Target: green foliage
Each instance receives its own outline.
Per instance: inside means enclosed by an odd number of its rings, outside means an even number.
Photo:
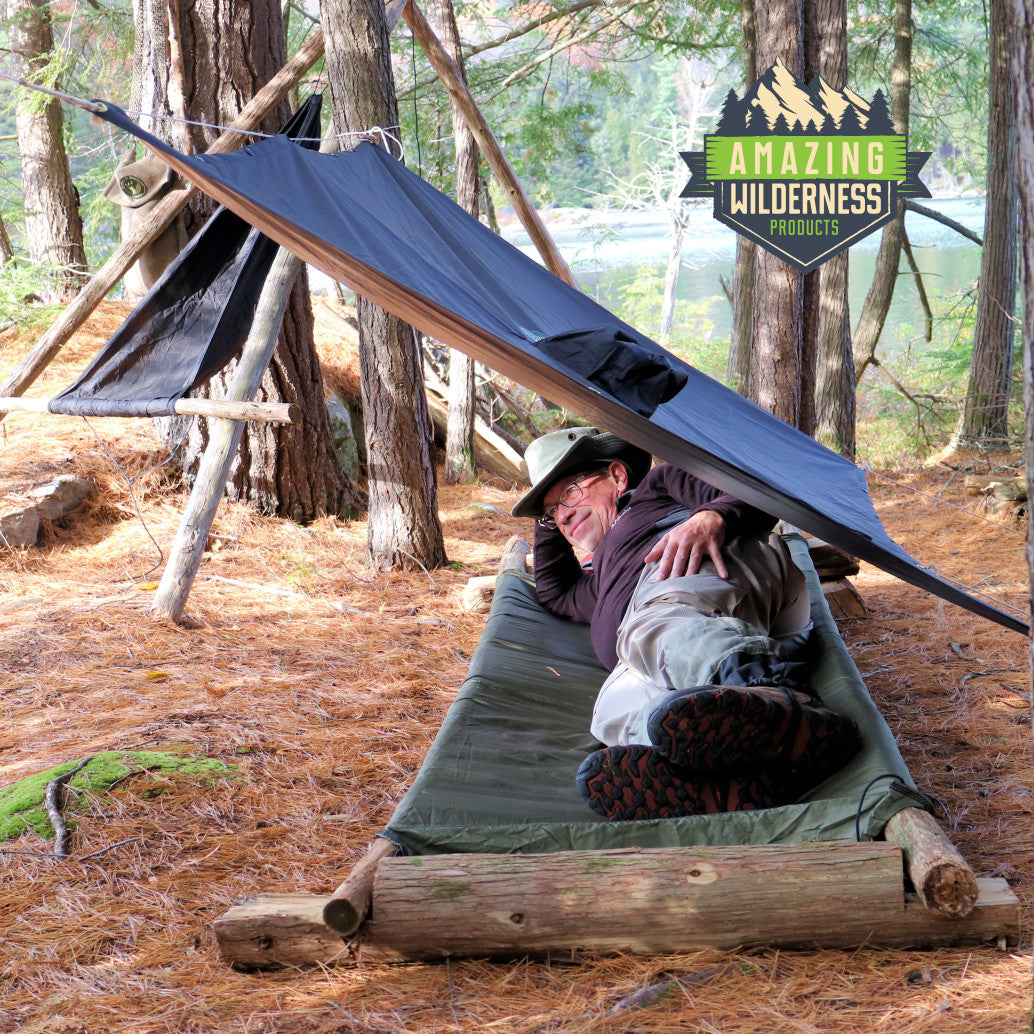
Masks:
[[[985,178],[988,74],[985,6],[976,0],[954,0],[948,3],[913,0],[913,38],[909,149],[934,151],[925,171],[926,176],[941,180],[947,190],[983,185]],[[871,97],[877,87],[882,88],[889,99],[894,40],[892,7],[852,7],[849,11],[849,84],[864,97]]]
[[[54,280],[49,266],[30,262],[27,258],[16,258],[0,269],[0,327],[15,324],[25,329],[49,325],[54,319],[61,308],[57,305],[43,305],[39,301],[44,288]]]
[[[727,362],[728,340],[715,337],[714,311],[716,306],[727,304],[724,297],[714,296],[694,301],[680,299],[676,300],[674,327],[671,339],[667,344],[668,349],[708,375],[720,380],[724,378]],[[656,337],[664,293],[664,273],[655,267],[640,266],[635,277],[618,288],[618,304],[615,311],[626,322],[647,334]]]
[[[108,791],[116,783],[137,772],[158,771],[169,774],[200,776],[207,779],[215,775],[226,778],[233,773],[230,767],[216,759],[191,757],[167,751],[106,751],[95,755],[86,767],[69,781],[66,788],[65,813],[85,807],[88,798]],[[9,840],[31,830],[48,839],[54,835],[44,804],[45,789],[51,781],[75,768],[79,761],[70,761],[31,776],[0,790],[0,841]]]

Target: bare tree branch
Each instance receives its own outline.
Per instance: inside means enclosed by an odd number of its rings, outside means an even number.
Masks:
[[[925,315],[925,340],[928,342],[932,341],[933,324],[933,315],[922,276],[917,264],[907,232],[903,227],[902,234],[902,247],[913,274],[921,304]]]
[[[907,198],[902,200],[907,211],[912,211],[938,222],[950,228],[979,245],[984,246],[982,237],[955,220],[935,210],[917,203],[912,198]]]

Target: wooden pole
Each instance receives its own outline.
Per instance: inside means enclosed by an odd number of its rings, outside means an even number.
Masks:
[[[895,814],[886,824],[884,832],[886,839],[901,846],[907,871],[918,896],[929,910],[954,917],[963,917],[970,913],[977,901],[978,887],[976,876],[935,820],[929,813],[916,808],[906,808]]]
[[[187,417],[197,415],[239,421],[292,424],[297,423],[301,416],[300,407],[292,403],[265,403],[253,401],[236,401],[224,399],[184,398],[173,402],[173,413]],[[52,413],[49,409],[50,400],[30,397],[0,397],[0,414],[13,411],[35,413]],[[142,412],[131,416],[146,417],[152,415]]]
[[[366,854],[334,892],[322,911],[322,919],[331,930],[343,937],[351,936],[359,929],[369,910],[376,872],[381,860],[397,853],[396,845],[386,838],[379,837],[369,847]]]
[[[186,184],[180,184],[168,193],[138,226],[132,237],[119,246],[29,352],[0,385],[0,396],[20,396],[30,386],[122,277],[144,249],[161,235],[197,190]],[[223,153],[233,150],[244,141],[247,131],[255,128],[265,116],[297,83],[324,53],[323,33],[316,31],[279,73],[248,102],[230,128],[217,138],[207,153]]]
[[[576,289],[578,284],[527,195],[520,184],[513,169],[465,83],[456,65],[414,1],[410,0],[403,11],[403,16],[434,69],[445,85],[457,109],[463,116],[475,137],[481,151],[510,199],[519,218],[549,269]]]
[[[180,620],[206,544],[210,528],[223,493],[231,464],[244,429],[239,421],[219,420],[213,422],[210,439],[202,458],[197,477],[152,606],[153,611],[174,621]],[[271,359],[282,325],[290,289],[301,267],[301,260],[282,248],[278,252],[261,292],[251,330],[228,392],[228,400],[245,402],[254,394]]]

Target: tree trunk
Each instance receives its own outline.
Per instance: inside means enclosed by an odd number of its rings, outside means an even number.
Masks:
[[[961,433],[962,441],[1004,448],[1008,445],[1008,410],[1015,336],[1015,312],[1017,237],[1016,123],[1011,43],[1015,29],[1009,0],[990,0],[989,54],[990,83],[985,224],[972,364]]]
[[[445,561],[443,536],[437,510],[437,490],[431,452],[431,423],[425,399],[415,332],[402,321],[360,298],[358,302],[361,348],[361,379],[369,472],[368,546],[375,563],[381,567],[437,566]],[[398,115],[383,5],[362,0],[325,0],[321,7],[321,21],[326,41],[327,63],[336,126],[343,131],[358,132],[377,126],[396,126]]]
[[[730,386],[740,394],[749,395],[749,383],[752,341],[753,294],[755,243],[737,234],[737,240],[732,292],[733,318],[727,369],[727,378]],[[756,34],[754,0],[741,0],[740,7],[743,44],[743,64],[744,82],[749,85],[757,79]]]
[[[13,256],[13,250],[6,225],[0,215],[0,267],[3,267]]]
[[[800,425],[803,333],[803,274],[762,247],[755,252],[753,306],[753,345],[750,374],[750,397],[763,408],[795,427]],[[801,0],[775,0],[756,7],[757,43],[757,67],[765,71],[779,58],[790,72],[799,77],[803,74],[803,41]]]
[[[475,365],[473,360],[458,350],[450,348],[448,410],[444,478],[447,483],[460,483],[472,480],[476,474],[474,449],[475,409]],[[475,219],[479,214],[479,154],[475,138],[456,103],[450,96],[452,128],[455,145],[455,186],[457,203]],[[466,82],[462,48],[454,12],[452,0],[435,0],[441,42],[458,69],[461,79]]]
[[[806,293],[812,275],[819,274],[814,329],[814,434],[822,442],[850,459],[854,459],[856,421],[854,367],[852,355],[848,298],[849,252],[845,250],[827,261],[806,279]],[[835,89],[844,88],[847,80],[846,0],[808,0],[806,25],[811,31],[807,33],[806,48],[809,77],[820,75]]]
[[[897,282],[904,232],[904,202],[898,200],[898,217],[886,225],[883,231],[872,284],[868,292],[854,334],[853,351],[856,384],[868,367],[876,363],[876,351]],[[912,35],[912,15],[911,0],[895,0],[895,44],[891,78],[891,113],[896,132],[907,135],[909,127]]]
[[[335,455],[324,398],[323,384],[313,340],[313,319],[304,269],[292,288],[283,327],[271,364],[263,378],[258,400],[296,403],[304,415],[299,425],[247,425],[227,483],[227,497],[251,501],[262,511],[305,523],[325,513],[345,516],[359,509],[359,496],[343,473]],[[189,127],[193,151],[204,151],[219,134],[217,127],[229,124],[260,87],[284,64],[286,51],[280,7],[276,0],[199,0],[183,7],[179,35],[184,55],[182,93],[189,100],[188,117],[202,124]],[[140,95],[140,108],[161,115],[167,112],[169,57],[166,5],[159,0],[145,0],[139,5],[137,23],[152,38],[143,40],[137,59],[166,62],[159,70],[149,67],[136,71],[137,89],[156,89],[156,96]],[[210,434],[207,422],[159,421],[170,447],[175,448],[189,484],[193,481]],[[197,232],[216,206],[203,196],[191,205],[187,221],[189,232]],[[277,132],[289,115],[285,101],[270,113],[259,129],[264,132]],[[233,376],[234,364],[211,381],[212,397],[223,397]],[[169,122],[156,122],[158,133],[170,139]]]
[[[681,267],[684,237],[686,224],[679,208],[674,207],[682,203],[676,198],[671,209],[672,231],[667,264],[661,313],[659,343],[667,349],[669,345],[674,326],[674,314]]]
[[[61,303],[69,302],[88,279],[78,193],[72,181],[63,135],[63,116],[60,100],[24,89],[17,93],[16,118],[21,184],[25,214],[25,233],[28,255],[32,261],[48,267],[46,285],[41,292],[47,301]],[[52,57],[53,37],[49,4],[38,0],[8,0],[6,11],[9,27],[9,42],[15,73],[29,82],[40,78]]]
[[[1011,0],[1011,12],[1015,28],[1010,45],[1015,55],[1013,68],[1014,82],[1013,88],[1017,106],[1017,149],[1016,162],[1021,230],[1020,236],[1022,312],[1023,378],[1026,442],[1025,466],[1028,485],[1034,482],[1034,11],[1026,0]],[[1028,506],[1028,526],[1026,550],[1029,574],[1030,606],[1034,609],[1034,511]],[[1034,637],[1028,651],[1028,661],[1034,674]],[[1034,702],[1034,678],[1032,678],[1030,699]]]

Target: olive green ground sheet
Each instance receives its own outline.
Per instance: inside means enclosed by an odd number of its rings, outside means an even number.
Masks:
[[[510,571],[500,576],[489,616],[466,678],[416,778],[383,833],[405,853],[548,853],[553,851],[828,841],[877,838],[888,819],[902,808],[917,806],[907,789],[915,787],[886,724],[876,708],[830,614],[803,538],[789,535],[790,549],[808,579],[814,625],[812,683],[828,706],[853,717],[862,729],[863,749],[845,768],[794,804],[758,811],[628,822],[608,822],[591,812],[575,786],[575,773],[586,755],[601,746],[588,731],[595,696],[606,674],[593,653],[588,626],[551,616],[538,604],[531,576]]]

